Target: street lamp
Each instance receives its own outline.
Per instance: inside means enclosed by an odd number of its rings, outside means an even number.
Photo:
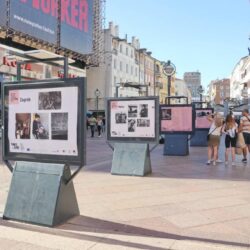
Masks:
[[[101,94],[100,90],[97,88],[94,93],[95,93],[96,99],[96,103],[97,117],[98,117],[99,103],[99,97]]]
[[[168,60],[167,63],[166,62],[163,66],[163,72],[168,78],[168,96],[170,97],[171,95],[171,79],[172,75],[174,75],[176,71],[176,68],[174,64],[170,62],[172,61]],[[168,104],[170,104],[170,99],[169,97],[168,100]]]
[[[202,102],[202,95],[204,91],[203,87],[201,86],[203,85],[200,85],[197,90],[200,95],[200,102]]]

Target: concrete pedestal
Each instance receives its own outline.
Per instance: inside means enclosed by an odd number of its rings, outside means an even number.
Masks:
[[[186,134],[167,134],[165,135],[164,150],[164,155],[175,156],[184,156],[189,154],[189,148],[188,139],[188,135]]]
[[[8,195],[8,197],[3,216],[4,219],[11,219],[36,224],[48,226],[54,226],[62,223],[74,216],[79,215],[79,210],[76,198],[74,187],[72,182],[66,185],[65,184],[65,180],[69,178],[71,175],[69,167],[61,164],[34,163],[32,162],[17,162],[13,172],[10,189]]]
[[[148,144],[124,143],[115,143],[112,164],[111,174],[121,175],[144,176],[152,172],[151,168],[151,164],[149,146]]]
[[[192,137],[190,141],[190,146],[201,146],[206,147],[207,145],[207,137],[209,129],[203,130],[196,129],[195,132],[195,133]]]

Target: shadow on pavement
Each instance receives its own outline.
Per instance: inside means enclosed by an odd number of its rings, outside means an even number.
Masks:
[[[105,237],[103,236],[97,236],[82,234],[83,232],[88,233],[112,234],[132,236],[161,238],[173,240],[185,240],[203,243],[219,244],[225,246],[246,247],[250,247],[250,244],[239,243],[230,241],[217,240],[202,238],[192,237],[174,234],[167,233],[124,224],[112,222],[85,216],[77,216],[66,223],[55,228],[38,227],[33,225],[18,223],[2,220],[0,220],[0,225],[8,227],[46,234],[54,235],[71,238],[90,241],[95,242],[101,242],[105,244],[116,245],[127,247],[132,247],[140,249],[157,250],[162,250],[167,249],[161,247],[151,246],[144,244],[119,240],[110,238],[110,236]]]

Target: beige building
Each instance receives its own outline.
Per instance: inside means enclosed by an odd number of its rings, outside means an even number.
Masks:
[[[225,99],[231,98],[230,97],[230,79],[226,78],[224,79],[219,79],[211,81],[211,82],[208,87],[209,88],[209,92],[210,100],[212,104],[223,104]]]

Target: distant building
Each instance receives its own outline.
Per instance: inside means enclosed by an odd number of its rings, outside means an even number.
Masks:
[[[231,94],[230,96],[231,98],[235,98],[239,100],[244,100],[250,103],[249,99],[250,95],[250,56],[246,56],[246,57],[241,58],[233,70],[231,76],[231,82],[230,86],[231,90]]]
[[[175,78],[174,86],[175,90],[175,95],[178,96],[183,96],[187,97],[188,103],[191,103],[191,94],[189,89],[188,88],[186,83],[183,79]],[[184,98],[180,99],[175,103],[180,104],[184,104],[186,103],[186,99]]]
[[[198,90],[200,85],[201,85],[201,73],[197,71],[198,72],[185,72],[184,75],[184,81],[186,82],[187,86],[190,91],[192,97],[192,101],[199,101],[200,99],[200,94]]]
[[[230,79],[226,78],[224,79],[219,79],[211,81],[208,87],[209,88],[208,92],[209,94],[211,103],[216,104],[223,104],[225,99],[231,98],[230,97]]]

